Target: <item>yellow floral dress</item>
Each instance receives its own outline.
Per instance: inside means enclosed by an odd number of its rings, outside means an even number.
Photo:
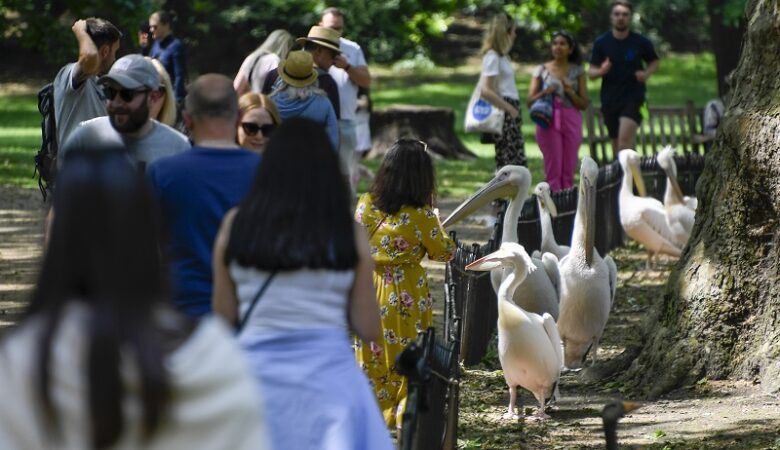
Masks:
[[[404,206],[397,213],[388,215],[374,206],[371,194],[364,194],[359,199],[355,215],[356,220],[365,226],[370,236],[370,251],[375,264],[374,283],[380,309],[383,337],[367,346],[356,338],[356,356],[358,362],[369,378],[388,426],[393,427],[400,423],[400,418],[405,407],[407,391],[406,379],[393,370],[397,355],[423,331],[432,324],[432,298],[429,291],[427,275],[420,262],[427,254],[430,260],[447,261],[454,255],[455,244],[442,228],[436,215],[430,207],[417,208]]]

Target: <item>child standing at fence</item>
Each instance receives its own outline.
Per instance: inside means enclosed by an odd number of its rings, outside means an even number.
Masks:
[[[410,139],[400,139],[389,149],[378,171],[370,192],[360,197],[355,214],[356,220],[365,226],[369,234],[371,254],[376,265],[373,278],[379,305],[383,332],[381,338],[367,345],[356,342],[357,361],[370,378],[388,427],[400,426],[400,419],[405,407],[407,391],[406,379],[393,370],[397,355],[432,323],[432,299],[428,287],[427,275],[420,263],[424,255],[435,261],[448,261],[454,254],[455,244],[442,228],[437,211],[433,208],[434,190],[434,174],[432,162],[425,143]]]
[[[537,67],[534,71],[527,98],[529,108],[532,103],[546,95],[552,95],[553,109],[553,117],[548,126],[536,125],[536,139],[543,155],[545,178],[552,192],[572,188],[582,137],[582,116],[580,111],[586,109],[589,103],[585,73],[581,65],[581,55],[574,37],[566,31],[558,31],[553,34],[551,45],[553,59]]]

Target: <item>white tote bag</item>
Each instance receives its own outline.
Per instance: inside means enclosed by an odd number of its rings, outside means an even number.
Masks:
[[[501,134],[504,120],[505,111],[491,104],[480,96],[481,90],[481,85],[484,79],[481,77],[473,92],[466,111],[464,125],[465,132],[473,133],[482,133]]]

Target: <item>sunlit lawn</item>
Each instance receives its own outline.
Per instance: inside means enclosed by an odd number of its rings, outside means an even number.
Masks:
[[[495,167],[493,145],[481,144],[477,135],[463,133],[463,114],[477,78],[479,65],[473,67],[441,68],[415,73],[400,73],[383,66],[371,66],[375,77],[372,89],[372,97],[376,109],[397,103],[429,105],[452,108],[455,114],[455,130],[465,145],[480,157],[474,161],[458,161],[442,160],[436,162],[439,195],[463,198],[490,178]],[[40,119],[34,95],[0,95],[0,185],[36,186],[33,174],[33,158],[40,144]],[[697,55],[675,55],[663,59],[658,73],[650,79],[648,89],[650,105],[683,105],[687,99],[700,106],[716,96],[715,67],[712,53]],[[527,116],[527,108],[523,105],[523,132],[529,164],[535,182],[542,180],[542,159],[534,137],[534,126]],[[519,65],[517,73],[517,83],[521,99],[526,95],[533,65]],[[589,95],[594,104],[598,104],[599,81],[589,83]],[[367,165],[374,170],[378,167],[379,161],[366,161]],[[581,146],[580,156],[587,154],[587,147]]]

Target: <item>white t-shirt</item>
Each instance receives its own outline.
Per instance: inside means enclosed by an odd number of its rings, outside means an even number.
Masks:
[[[125,421],[123,431],[114,449],[227,449],[266,450],[268,446],[261,392],[234,338],[218,319],[204,319],[178,348],[164,359],[171,393],[171,400],[156,432],[148,443],[142,440],[138,374],[132,359],[123,351],[120,375],[126,387],[122,410]],[[64,311],[51,346],[50,369],[50,388],[53,407],[59,421],[60,437],[55,436],[47,426],[40,399],[39,384],[30,380],[38,371],[38,347],[43,321],[34,319],[10,332],[0,344],[0,398],[3,404],[0,410],[0,449],[84,449],[92,447],[88,403],[89,388],[86,367],[88,356],[88,307],[71,302]]]
[[[258,56],[252,53],[245,59],[240,68],[239,71],[249,82],[251,92],[261,93],[264,81],[268,72],[278,67],[280,62],[279,56],[273,53],[268,53]]]
[[[355,113],[357,109],[357,99],[358,85],[349,79],[349,75],[346,71],[335,66],[330,66],[329,73],[336,83],[339,91],[340,111],[341,120],[355,120]],[[367,62],[360,46],[356,43],[342,37],[340,40],[340,49],[350,65],[356,67],[367,66]]]
[[[482,66],[482,77],[497,76],[497,86],[498,94],[502,97],[508,97],[513,99],[520,100],[515,82],[514,70],[509,59],[506,55],[500,56],[493,50],[488,50],[483,57]]]
[[[64,66],[58,73],[53,83],[54,87],[54,104],[57,140],[60,150],[71,132],[82,122],[93,118],[107,115],[105,102],[102,98],[97,82],[97,77],[89,77],[74,89],[73,84],[73,73],[76,63],[71,63]]]

